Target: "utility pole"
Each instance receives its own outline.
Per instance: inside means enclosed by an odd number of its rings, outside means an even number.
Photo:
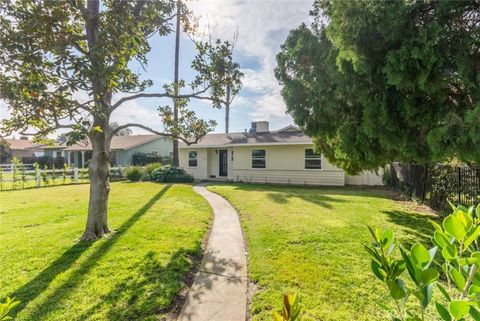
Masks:
[[[225,133],[229,133],[229,121],[230,95],[231,87],[228,85],[227,84],[226,95],[225,114]]]
[[[177,0],[176,28],[175,51],[175,56],[174,79],[175,86],[174,91],[174,95],[178,96],[179,92],[178,88],[179,74],[179,58],[180,36],[180,27],[181,5],[181,0]],[[173,136],[173,166],[179,166],[178,143],[178,138]],[[178,100],[174,98],[173,104],[174,102],[174,107],[173,111],[174,115],[174,124],[178,124]]]

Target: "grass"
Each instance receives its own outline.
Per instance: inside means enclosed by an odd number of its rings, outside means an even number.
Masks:
[[[110,237],[91,243],[78,241],[85,225],[89,185],[75,185],[26,190],[0,192],[0,260],[1,264],[0,283],[0,300],[8,295],[17,297],[22,303],[14,310],[14,320],[158,320],[167,312],[184,284],[182,280],[192,266],[192,258],[200,254],[202,241],[211,219],[211,210],[205,200],[193,192],[190,185],[174,185],[170,187],[154,183],[134,183],[121,182],[112,184],[109,208],[109,225],[115,232]]]
[[[253,297],[250,311],[254,320],[272,320],[272,309],[280,310],[282,292],[295,291],[300,294],[305,308],[304,320],[341,321],[347,320],[366,321],[387,319],[376,302],[386,303],[387,293],[380,282],[375,279],[370,269],[370,260],[362,244],[370,243],[370,237],[366,225],[395,229],[398,239],[407,246],[415,241],[428,242],[428,236],[432,229],[427,220],[427,215],[415,213],[399,203],[391,199],[383,192],[358,188],[308,188],[285,186],[253,185],[221,185],[209,186],[210,190],[220,194],[229,200],[239,211],[241,222],[248,247],[249,273],[258,288]]]

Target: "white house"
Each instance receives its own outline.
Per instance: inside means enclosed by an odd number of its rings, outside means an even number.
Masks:
[[[365,185],[382,185],[378,175],[369,173],[353,177],[346,177],[344,171],[334,166],[320,155],[315,154],[311,137],[307,136],[295,126],[288,126],[276,131],[270,131],[268,122],[252,122],[252,129],[247,133],[216,133],[208,134],[196,144],[191,145],[181,144],[179,148],[179,156],[180,166],[197,179],[204,180],[220,179],[247,182],[289,184],[342,186],[346,184]]]

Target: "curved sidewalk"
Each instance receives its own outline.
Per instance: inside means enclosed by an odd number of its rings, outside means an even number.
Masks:
[[[207,190],[204,184],[193,187],[194,191],[201,195],[208,201],[214,212],[214,221],[205,253],[199,270],[189,291],[187,299],[176,321],[245,321],[246,315],[247,272],[246,257],[242,232],[236,211],[224,198]]]

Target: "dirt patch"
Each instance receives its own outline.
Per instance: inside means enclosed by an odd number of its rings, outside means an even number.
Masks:
[[[415,211],[413,212],[428,214],[438,216],[438,213],[436,212],[428,206],[423,204],[420,204],[414,201],[403,201],[399,200],[397,201],[396,201],[401,207],[409,211]]]

